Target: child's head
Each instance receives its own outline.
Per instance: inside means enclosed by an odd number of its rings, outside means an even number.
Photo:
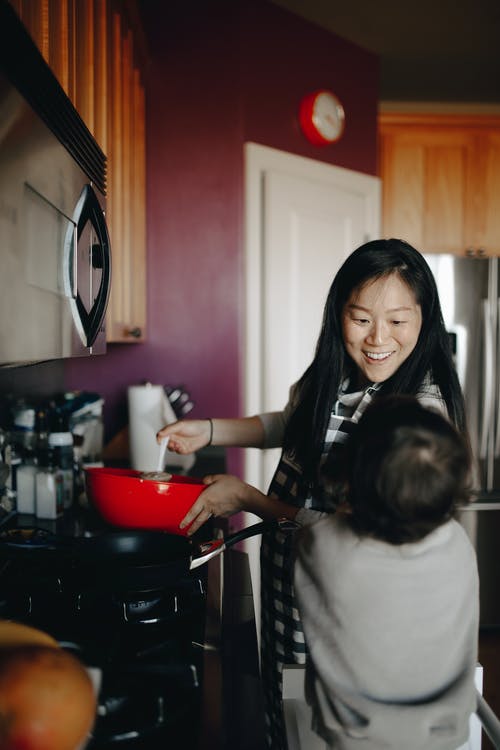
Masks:
[[[441,415],[425,408],[412,396],[391,396],[377,398],[362,416],[349,444],[347,467],[347,499],[351,508],[350,523],[359,534],[372,536],[394,544],[417,541],[454,516],[458,504],[468,500],[471,464],[468,444],[451,424]]]

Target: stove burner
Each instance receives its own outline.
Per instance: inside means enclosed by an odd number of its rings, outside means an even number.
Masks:
[[[171,729],[181,722],[185,727],[192,723],[192,712],[195,707],[192,701],[187,700],[183,691],[178,691],[176,695],[165,696],[161,695],[123,695],[118,692],[99,702],[97,720],[93,732],[93,738],[88,746],[89,750],[112,747],[154,748],[157,750],[161,741],[161,746],[178,747],[172,743]]]
[[[37,549],[50,547],[54,548],[56,541],[55,535],[45,529],[33,527],[20,527],[17,528],[0,531],[0,541],[6,544],[10,547],[16,547],[28,549]]]
[[[121,649],[117,642],[125,636],[123,630],[116,633],[114,646],[107,652],[107,661],[101,659],[100,672],[100,685],[97,716],[92,739],[87,750],[103,750],[117,746],[125,748],[150,748],[156,750],[161,746],[179,746],[171,743],[172,728],[176,726],[182,718],[189,716],[192,723],[200,708],[200,682],[202,662],[197,650],[192,648],[184,653],[175,641],[159,641],[146,649],[141,649],[138,642],[134,644],[127,638],[127,649]],[[89,658],[88,644],[68,643],[68,647],[77,653],[84,662]],[[181,747],[192,747],[188,744]]]

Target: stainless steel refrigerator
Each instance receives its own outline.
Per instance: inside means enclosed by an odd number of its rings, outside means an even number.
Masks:
[[[469,509],[462,512],[460,519],[476,548],[480,579],[481,625],[485,627],[500,627],[500,308],[499,259],[480,256],[461,257],[452,255],[429,254],[425,257],[435,277],[446,327],[451,339],[458,376],[464,393],[472,448],[477,466],[477,500]]]

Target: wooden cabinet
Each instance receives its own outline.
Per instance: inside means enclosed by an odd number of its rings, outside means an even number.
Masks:
[[[118,6],[112,10],[109,19],[108,42],[110,48],[109,87],[107,98],[108,125],[107,136],[108,143],[109,173],[108,219],[111,230],[112,262],[112,286],[107,321],[108,341],[130,343],[144,339],[146,323],[146,268],[145,199],[146,186],[145,167],[145,98],[139,70],[134,63],[136,51],[136,43],[131,28],[126,26]]]
[[[145,114],[145,98],[141,72],[146,56],[137,7],[134,0],[10,0],[13,6],[69,97],[107,157],[107,221],[110,233],[112,256],[112,284],[107,316],[107,342],[131,343],[144,340],[146,333],[146,243]]]
[[[383,235],[404,238],[423,252],[448,252],[458,254],[473,252],[500,255],[500,212],[497,207],[500,196],[500,117],[492,116],[424,115],[383,113],[379,120],[380,152],[380,174],[382,181]]]

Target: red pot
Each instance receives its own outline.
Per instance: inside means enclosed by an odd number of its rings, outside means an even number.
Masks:
[[[180,529],[179,524],[205,487],[201,480],[179,475],[173,475],[170,481],[160,481],[142,478],[139,471],[128,469],[92,467],[85,469],[87,497],[107,523],[124,528],[165,530],[170,533],[185,536],[188,528]]]

